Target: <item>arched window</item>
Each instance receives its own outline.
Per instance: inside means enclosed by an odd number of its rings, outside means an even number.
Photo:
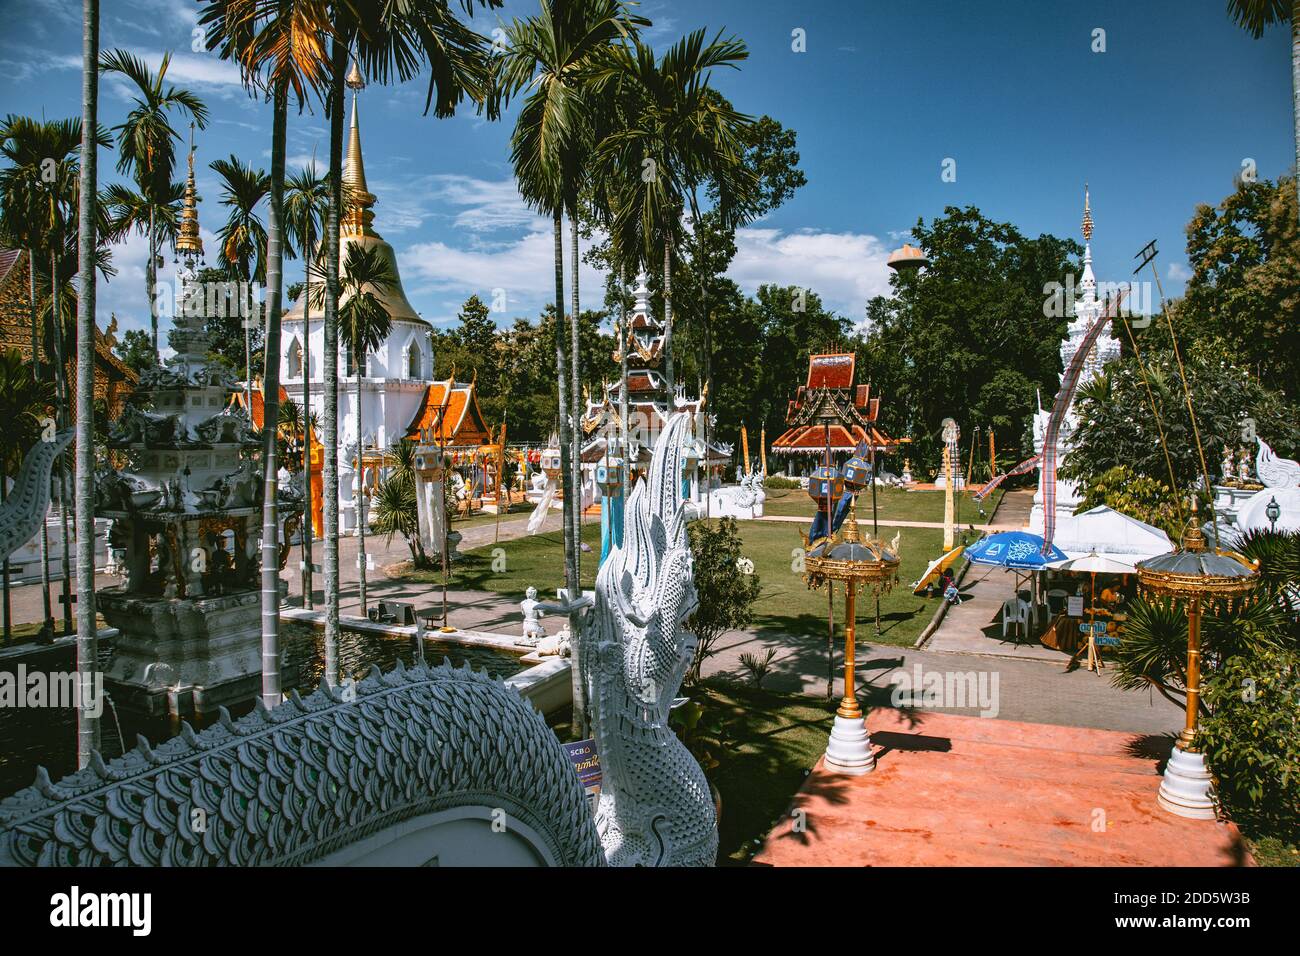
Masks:
[[[422,358],[421,351],[418,344],[413,340],[407,344],[406,369],[406,377],[410,379],[422,379]]]
[[[303,373],[303,351],[300,343],[295,336],[291,341],[288,352],[287,375],[290,379],[302,377]]]

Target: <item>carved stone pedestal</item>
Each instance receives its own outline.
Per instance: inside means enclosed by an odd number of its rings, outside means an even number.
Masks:
[[[149,714],[186,717],[195,712],[214,713],[217,707],[247,702],[258,696],[261,684],[261,594],[254,589],[216,597],[189,599],[141,598],[108,588],[97,594],[97,607],[110,625],[121,630],[104,682],[118,707]]]

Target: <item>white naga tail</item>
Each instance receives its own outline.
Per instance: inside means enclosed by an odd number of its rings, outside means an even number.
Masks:
[[[668,724],[669,709],[693,656],[697,638],[682,626],[697,604],[687,532],[686,508],[680,492],[682,446],[692,425],[688,413],[675,413],[658,440],[647,477],[638,482],[627,503],[623,546],[613,550],[598,572],[594,613],[580,643],[582,664],[587,679],[603,774],[596,824],[608,863],[617,866],[712,866],[716,861],[718,838],[716,815],[705,773]]]
[[[75,437],[74,429],[66,429],[55,434],[51,441],[41,440],[27,453],[12,489],[0,509],[0,561],[5,559],[30,539],[39,529],[44,520],[49,501],[50,477],[53,462]]]

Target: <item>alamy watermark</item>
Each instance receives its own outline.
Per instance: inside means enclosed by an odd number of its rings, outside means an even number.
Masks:
[[[919,663],[914,665],[911,672],[900,670],[890,674],[889,681],[895,687],[891,693],[891,704],[895,707],[911,707],[923,709],[978,709],[980,717],[995,718],[1000,711],[999,692],[1000,674],[995,671],[945,671],[925,670]]]
[[[28,671],[25,664],[19,663],[14,672],[0,672],[0,708],[69,708],[83,711],[88,717],[97,718],[104,712],[103,672],[90,672],[90,680],[83,690],[77,671],[65,672]]]

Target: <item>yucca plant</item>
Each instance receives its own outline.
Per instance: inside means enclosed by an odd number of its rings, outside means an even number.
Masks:
[[[386,535],[390,544],[394,535],[400,533],[406,540],[415,568],[429,567],[429,562],[419,535],[416,485],[412,475],[399,472],[394,473],[379,485],[372,502],[371,527],[376,533]]]

